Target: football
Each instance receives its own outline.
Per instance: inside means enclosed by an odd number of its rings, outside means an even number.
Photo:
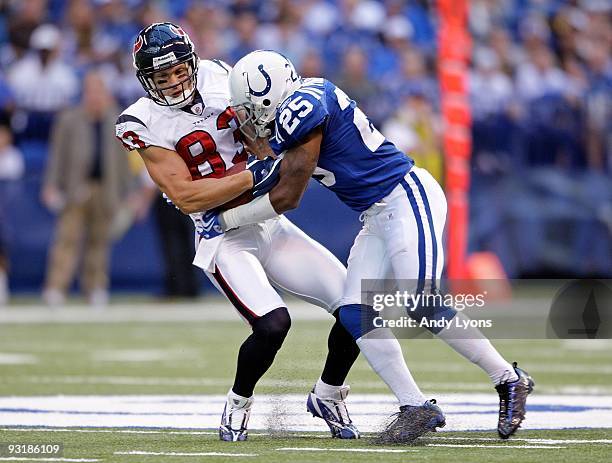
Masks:
[[[218,207],[221,210],[225,210],[233,208],[247,203],[253,200],[252,190],[248,190],[237,197]],[[234,165],[230,168],[225,171],[224,177],[225,177],[237,174],[245,170],[246,168],[246,161],[242,161]]]

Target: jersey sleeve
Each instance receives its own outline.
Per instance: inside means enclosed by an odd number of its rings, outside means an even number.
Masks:
[[[279,153],[300,144],[305,137],[316,128],[325,122],[329,114],[324,102],[318,94],[309,93],[297,91],[286,100],[281,106],[277,112],[275,123],[275,132],[274,136],[271,140],[271,145],[274,150]]]
[[[152,145],[158,145],[153,138],[151,133],[145,122],[140,118],[136,116],[128,114],[124,112],[118,118],[115,126],[116,136],[122,143],[126,150],[130,151],[136,149],[141,149],[146,148]]]

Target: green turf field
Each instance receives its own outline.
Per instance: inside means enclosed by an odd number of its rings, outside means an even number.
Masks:
[[[0,398],[74,395],[78,396],[105,395],[123,396],[225,394],[232,383],[238,347],[249,331],[222,302],[218,310],[229,312],[227,319],[197,317],[190,319],[148,320],[145,312],[138,321],[65,323],[57,320],[41,323],[0,322]],[[328,439],[325,433],[283,431],[275,434],[252,431],[249,442],[234,444],[220,443],[213,429],[89,428],[59,426],[45,430],[32,426],[0,425],[0,443],[18,442],[31,443],[52,442],[64,444],[64,460],[49,461],[162,462],[226,461],[247,460],[259,462],[292,461],[404,461],[518,461],[608,461],[612,455],[612,433],[610,429],[598,429],[598,423],[593,421],[591,429],[544,430],[521,430],[515,439],[505,442],[498,441],[494,432],[440,432],[410,447],[380,447],[368,439],[346,442]],[[609,341],[578,342],[557,340],[525,341],[493,341],[508,360],[517,360],[536,380],[536,394],[573,394],[570,402],[580,405],[584,396],[612,395],[612,349]],[[306,394],[320,374],[326,351],[326,341],[331,319],[303,320],[298,317],[275,363],[257,388],[256,394]],[[494,393],[486,375],[453,352],[439,340],[402,340],[405,356],[416,379],[428,396],[452,393]],[[388,394],[387,388],[360,357],[348,378],[353,394]],[[175,310],[172,306],[158,306],[158,312]],[[223,456],[216,453],[240,453],[246,456]],[[104,319],[104,315],[96,314],[94,318]],[[13,314],[19,307],[9,309]]]
[[[109,462],[144,462],[159,463],[164,462],[189,463],[205,461],[228,462],[242,461],[255,462],[368,462],[373,461],[396,462],[438,462],[442,461],[485,462],[549,462],[600,462],[609,461],[611,453],[610,443],[588,442],[611,439],[610,433],[603,430],[545,431],[524,431],[520,439],[504,442],[492,440],[490,433],[441,433],[419,440],[417,444],[410,446],[380,446],[373,444],[367,436],[357,441],[332,440],[325,437],[310,437],[300,434],[281,436],[266,436],[253,433],[248,442],[234,443],[219,442],[215,435],[197,433],[162,431],[145,434],[128,433],[109,430],[100,433],[89,429],[87,433],[71,432],[4,432],[0,434],[3,442],[47,442],[62,443],[64,447],[63,458]],[[217,455],[221,453],[241,455]]]
[[[35,363],[0,364],[0,394],[166,394],[225,393],[233,378],[237,351],[241,342],[250,332],[241,321],[189,322],[158,323],[18,324],[0,325],[0,352],[30,356]],[[516,360],[536,378],[539,392],[558,392],[581,386],[612,392],[612,349],[585,349],[579,344],[556,340],[538,341],[493,341],[507,359]],[[256,391],[261,393],[280,392],[304,392],[319,376],[325,359],[327,334],[332,322],[297,320],[275,362]],[[404,355],[415,377],[426,391],[491,391],[487,376],[438,340],[403,340]],[[386,392],[386,387],[370,369],[363,359],[359,358],[348,378],[355,392]],[[112,377],[142,378],[143,382],[125,380],[125,384],[105,383],[105,378]],[[168,384],[147,384],[146,378],[168,378]],[[70,377],[90,379],[81,381],[70,381]]]

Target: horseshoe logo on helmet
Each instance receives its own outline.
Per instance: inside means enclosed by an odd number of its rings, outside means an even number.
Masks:
[[[266,81],[266,87],[261,91],[256,91],[251,88],[250,84],[247,78],[247,86],[248,84],[250,94],[254,96],[259,97],[263,96],[267,94],[271,88],[272,83],[270,75],[264,70],[264,66],[265,65],[261,64],[258,66],[258,70],[263,76]]]

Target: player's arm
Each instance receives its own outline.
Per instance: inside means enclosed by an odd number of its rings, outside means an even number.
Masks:
[[[320,126],[311,131],[303,140],[301,144],[287,151],[282,159],[279,182],[269,193],[272,206],[278,214],[297,208],[301,200],[316,167],[318,161],[322,139],[322,130]]]
[[[151,177],[158,186],[182,212],[187,214],[212,209],[227,202],[253,187],[253,175],[249,170],[233,175],[218,179],[210,179],[192,180],[190,172],[181,157],[174,151],[156,146],[150,146],[138,150]]]
[[[268,193],[247,204],[220,213],[220,221],[226,231],[238,227],[263,221],[274,217],[286,211],[293,209],[298,206],[318,161],[322,137],[322,127],[317,127],[302,139],[301,143],[285,152],[280,165],[279,183]]]
[[[276,158],[276,156],[269,143],[267,138],[258,137],[254,140],[251,140],[247,137],[242,137],[244,138],[243,142],[248,152],[254,155],[259,159],[263,159],[268,156]]]

